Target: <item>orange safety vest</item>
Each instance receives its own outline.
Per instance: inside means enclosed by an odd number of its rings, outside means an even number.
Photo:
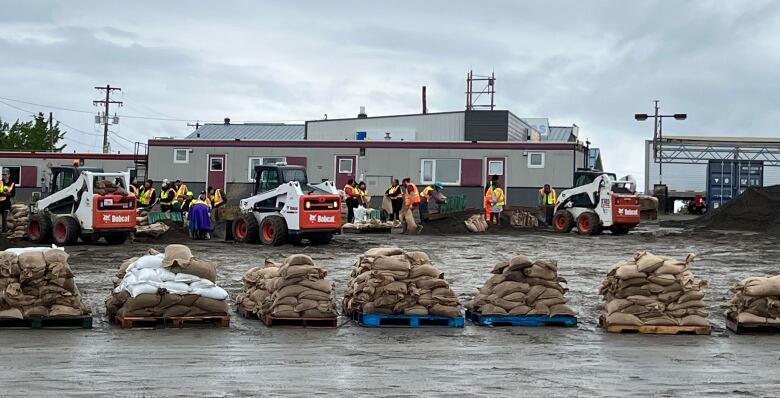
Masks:
[[[130,192],[134,194],[137,198],[138,194],[138,189],[135,185],[131,184],[130,183],[129,189],[130,187]]]
[[[348,199],[349,198],[355,198],[359,196],[355,192],[355,188],[347,184],[344,188],[344,192]]]
[[[490,208],[491,206],[491,202],[493,193],[493,189],[492,184],[487,190],[484,197],[484,203],[486,208]]]
[[[405,205],[408,207],[414,205],[420,204],[420,197],[418,189],[416,185],[410,182],[409,181],[407,188],[407,194],[405,198]],[[411,187],[411,194],[409,191],[409,187]]]

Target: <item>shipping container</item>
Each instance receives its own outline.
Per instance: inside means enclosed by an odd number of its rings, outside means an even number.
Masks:
[[[760,187],[763,186],[763,174],[764,168],[763,161],[733,160],[710,160],[707,169],[707,203],[710,210],[716,209],[742,193],[748,188],[754,186]]]

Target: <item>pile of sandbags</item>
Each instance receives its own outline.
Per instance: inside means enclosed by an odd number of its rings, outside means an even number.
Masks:
[[[114,280],[115,287],[106,301],[107,313],[110,318],[135,316],[142,317],[159,317],[224,315],[228,314],[227,292],[215,284],[217,268],[215,263],[193,256],[189,248],[183,245],[174,244],[166,247],[164,255],[151,248],[147,255],[129,259],[122,263]]]
[[[730,289],[734,294],[731,300],[727,303],[720,306],[726,309],[726,316],[741,323],[780,324],[780,276],[765,276],[763,277],[749,277],[737,283]]]
[[[558,267],[556,260],[543,260],[531,261],[526,255],[516,255],[511,260],[498,262],[490,273],[495,274],[489,278],[473,299],[467,306],[470,310],[485,315],[543,315],[547,316],[564,315],[576,315],[575,311],[568,306],[567,301],[564,295],[568,290],[561,285],[565,280],[557,275]]]
[[[471,232],[485,232],[488,228],[489,223],[485,219],[483,215],[479,214],[475,214],[470,217],[464,222],[467,229]]]
[[[137,209],[136,224],[138,226],[145,226],[149,225],[148,216],[149,212],[148,209],[140,208]]]
[[[25,204],[14,204],[12,206],[7,219],[6,226],[9,239],[23,239],[27,237],[27,233],[29,214],[29,207]]]
[[[140,225],[136,227],[135,237],[152,237],[156,238],[166,233],[170,228],[162,222],[157,222],[153,224]]]
[[[91,310],[82,303],[80,293],[75,284],[74,276],[68,264],[68,254],[58,248],[24,248],[22,249],[10,249],[0,252],[0,318],[9,318],[20,319],[37,316],[77,316],[89,314]]]
[[[709,326],[706,306],[703,301],[706,282],[697,280],[689,269],[694,257],[691,253],[682,261],[669,257],[655,255],[649,252],[644,251],[635,253],[632,258],[615,264],[609,271],[600,291],[605,301],[603,315],[606,325],[632,325],[636,326],[649,325],[676,326]]]
[[[332,318],[338,316],[333,296],[333,283],[325,279],[327,272],[314,263],[310,256],[300,255],[293,255],[286,258],[281,265],[272,262],[268,259],[263,267],[255,267],[249,270],[242,278],[244,289],[236,298],[236,302],[247,311],[256,314],[259,318],[268,315],[280,318]]]
[[[370,220],[362,222],[348,223],[344,224],[341,228],[348,229],[363,230],[367,230],[385,228],[393,228],[393,222],[382,222],[379,220],[374,219],[370,219]]]
[[[511,213],[510,218],[510,223],[513,227],[517,227],[534,228],[539,226],[539,220],[536,215],[526,210],[516,210]]]
[[[355,311],[366,313],[415,315],[436,315],[454,318],[461,314],[461,307],[457,295],[451,290],[442,273],[431,262],[428,256],[423,252],[407,252],[398,248],[375,248],[365,252],[355,263],[342,304],[343,313],[350,315]]]
[[[118,194],[123,196],[127,196],[127,191],[123,187],[119,186],[112,182],[108,180],[100,180],[94,183],[94,190],[95,194],[101,195],[114,194]]]

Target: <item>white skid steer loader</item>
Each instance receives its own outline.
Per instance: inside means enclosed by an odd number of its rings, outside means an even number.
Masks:
[[[241,214],[233,223],[232,229],[235,241],[253,243],[259,241],[267,245],[277,246],[288,242],[295,243],[307,238],[311,244],[325,244],[330,242],[334,234],[339,233],[341,226],[341,199],[334,185],[328,181],[313,185],[308,184],[305,167],[299,166],[289,166],[283,163],[256,166],[254,171],[255,181],[253,196],[240,201]]]
[[[576,225],[579,235],[597,235],[607,228],[614,235],[626,234],[640,222],[640,213],[639,198],[635,193],[636,183],[630,175],[616,181],[614,174],[587,171],[576,173],[576,187],[561,192],[557,197],[553,222],[553,227],[556,232],[569,233]]]
[[[48,195],[31,205],[28,226],[28,237],[32,243],[48,243],[53,242],[61,246],[73,244],[80,238],[86,242],[92,242],[102,237],[110,244],[119,244],[124,242],[135,229],[136,223],[136,199],[134,195],[125,191],[131,181],[129,172],[105,173],[100,169],[91,168],[51,167],[52,172]]]

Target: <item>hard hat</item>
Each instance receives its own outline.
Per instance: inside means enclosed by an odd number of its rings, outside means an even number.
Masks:
[[[163,180],[163,184],[169,184],[169,182],[170,182],[167,178]]]
[[[438,188],[440,189],[444,189],[442,188],[444,187],[442,182],[440,181],[436,181],[434,185]]]

